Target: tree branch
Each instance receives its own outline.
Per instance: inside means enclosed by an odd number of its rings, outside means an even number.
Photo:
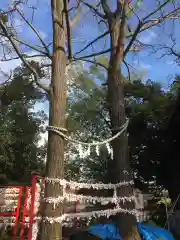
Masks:
[[[71,30],[69,18],[68,11],[67,0],[64,0],[64,6],[65,10],[64,8],[65,13],[66,25],[67,32],[67,36],[68,52],[68,59],[71,60],[72,58],[72,45],[71,34]]]
[[[174,16],[178,13],[180,13],[180,8],[177,8],[172,11],[168,13],[163,16],[156,19],[152,19],[144,21],[144,23],[155,22],[157,22],[157,24],[160,23],[166,19],[172,19],[170,18],[174,19],[173,18],[178,16]],[[179,16],[178,18],[180,18]]]
[[[0,84],[0,91],[4,91],[6,87],[10,84],[9,80],[11,80],[13,73],[12,75],[12,71],[9,76],[7,73],[6,73],[2,71],[1,72],[7,77],[9,78],[4,82]]]
[[[40,34],[34,26],[26,19],[21,11],[17,8],[16,9],[17,11],[22,18],[26,23],[33,31],[37,36],[42,44],[46,50],[47,53],[46,54],[47,57],[51,58],[51,55],[49,50],[46,44],[40,35]]]
[[[79,59],[83,60],[84,59],[93,57],[98,56],[103,54],[108,53],[112,51],[112,48],[109,48],[109,49],[98,52],[88,55],[80,57]]]
[[[108,71],[108,68],[103,64],[102,63],[87,59],[82,59],[81,57],[77,58],[75,58],[77,57],[73,58],[73,61],[79,60],[82,61],[94,64],[95,65],[97,65],[103,68],[107,71]]]
[[[23,57],[26,58],[31,58],[40,57],[44,57],[44,55],[38,54],[32,55],[28,55],[24,54]],[[6,59],[1,59],[2,62],[10,61],[20,59],[19,57],[15,57],[9,58],[7,60],[6,56],[3,57]]]
[[[164,45],[160,45],[157,51],[163,50],[167,50],[167,52],[165,52],[165,53],[161,55],[160,59],[165,56],[167,56],[172,55],[176,57],[176,61],[179,60],[180,60],[180,53],[175,50],[174,49],[175,44],[174,43],[171,47]]]
[[[127,69],[128,73],[128,77],[129,83],[131,80],[130,70],[128,65],[126,61],[124,59],[123,62]]]
[[[39,87],[43,89],[44,91],[49,92],[49,87],[48,87],[40,82],[39,79],[38,73],[37,72],[24,57],[24,54],[17,44],[13,37],[9,34],[5,24],[4,23],[0,17],[0,27],[1,27],[4,34],[8,39],[12,45],[18,56],[24,64],[32,73],[34,77],[34,81],[37,85]]]
[[[125,59],[125,57],[129,51],[131,47],[133,44],[133,43],[135,40],[140,31],[142,25],[142,21],[141,23],[140,21],[131,39],[124,52],[123,56]]]
[[[180,59],[180,53],[175,51],[173,48],[169,48],[169,49],[173,55],[179,59]]]
[[[34,50],[41,53],[42,54],[46,56],[47,56],[47,53],[43,51],[39,48],[35,46],[25,42],[25,41],[14,36],[10,36],[14,39],[13,40],[18,42],[32,49],[33,50]],[[8,37],[4,34],[0,32],[0,35],[7,38]]]
[[[82,1],[84,0],[80,0],[78,1],[82,3],[90,9],[101,18],[106,19],[106,15],[105,15],[101,13],[94,7],[90,4],[86,2]]]
[[[180,12],[180,8],[178,8],[173,11],[169,13],[168,13],[162,17],[157,19],[148,20],[144,22],[142,21],[141,29],[140,29],[139,33],[140,33],[148,29],[161,23],[167,19],[172,19],[170,18],[175,17],[173,15],[179,12]],[[128,38],[133,36],[135,32],[133,32],[129,34],[126,36]],[[180,20],[180,17],[179,18]]]
[[[124,11],[125,1],[127,0],[124,0],[122,3],[122,0],[117,0],[117,9],[115,13],[116,19],[119,19],[120,20]]]
[[[74,8],[77,9],[77,13],[73,19],[69,19],[70,24],[71,28],[74,24],[78,23],[77,22],[80,18],[80,12],[81,10],[80,5],[79,3],[77,7]],[[67,12],[69,13],[69,11]],[[68,15],[69,15],[70,14],[68,14]]]
[[[105,32],[101,35],[100,35],[96,38],[87,44],[84,48],[77,52],[76,52],[74,56],[78,55],[79,54],[95,43],[102,38],[106,36],[111,32],[109,30]]]
[[[144,21],[148,19],[150,17],[156,13],[168,4],[171,0],[166,0],[166,1],[156,8],[155,10],[150,13],[145,17],[144,17],[142,21]]]
[[[113,14],[109,6],[108,5],[107,0],[101,0],[101,4],[104,12],[106,16],[107,18],[108,16],[108,18],[112,16]]]
[[[141,27],[143,23],[140,18],[135,12],[133,8],[132,8],[130,4],[128,4],[128,6],[134,14],[135,14],[139,21],[138,25],[135,31],[134,32],[134,33],[130,41],[125,50],[123,56],[124,54],[124,59],[125,57],[130,50],[133,44],[136,39],[136,38],[140,31]],[[126,66],[128,66],[127,64]]]

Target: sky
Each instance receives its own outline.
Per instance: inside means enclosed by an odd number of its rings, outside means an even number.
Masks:
[[[152,49],[143,48],[138,54],[131,53],[127,56],[126,60],[133,66],[133,70],[143,73],[144,80],[151,79],[160,82],[166,88],[172,81],[174,76],[179,73],[180,75],[180,68],[174,63],[174,59],[172,56],[168,56],[161,58],[163,52],[152,53]],[[22,10],[27,18],[33,20],[33,24],[39,32],[46,43],[50,43],[52,38],[51,16],[50,7],[50,0],[28,0],[26,7],[23,6]],[[86,44],[105,31],[105,26],[101,24],[97,24],[97,19],[90,13],[88,9],[83,9],[81,15],[79,22],[72,28],[72,34],[73,52],[76,53]],[[161,27],[155,27],[148,30],[139,35],[138,37],[143,43],[155,45],[164,43],[165,44],[172,45],[169,35],[174,29],[174,35],[176,38],[178,44],[179,40],[178,31],[180,24],[178,19],[173,26],[172,20],[167,20],[168,22]],[[38,41],[36,36],[33,32],[21,19],[18,14],[14,14],[12,18],[15,26],[20,37],[25,41],[35,44],[40,45],[40,42]],[[109,39],[106,37],[84,52],[83,55],[87,55],[96,52],[107,49],[109,46]],[[10,62],[4,62],[0,61],[0,69],[6,72],[8,72],[20,64],[20,60],[14,60]],[[154,8],[155,1],[144,1],[143,10],[140,14],[140,16],[145,16],[149,10]],[[0,9],[7,10],[8,4],[8,0],[0,0]],[[37,109],[43,109],[47,112],[47,104],[36,105]],[[31,54],[35,53],[33,50],[23,46],[23,50]],[[130,22],[132,26],[137,22],[133,16]],[[111,0],[112,8],[115,7],[115,0]],[[71,5],[72,7],[76,0],[70,0]],[[32,6],[37,7],[33,14]],[[2,56],[2,49],[0,46],[0,53]],[[169,7],[165,9],[168,11],[172,8]],[[123,67],[125,74],[127,70]],[[95,2],[97,0],[91,0],[91,2]],[[36,60],[40,61],[40,57]],[[9,0],[10,3],[13,0]]]

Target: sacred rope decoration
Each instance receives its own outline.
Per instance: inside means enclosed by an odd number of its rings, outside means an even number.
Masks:
[[[134,196],[127,197],[117,197],[116,189],[119,187],[134,185],[134,181],[128,181],[120,182],[115,184],[109,183],[108,184],[98,183],[93,184],[87,183],[80,183],[72,181],[66,181],[65,179],[51,178],[46,177],[44,181],[54,184],[60,184],[63,188],[63,196],[43,198],[45,202],[53,204],[54,209],[59,203],[68,202],[74,202],[76,201],[86,203],[100,203],[103,205],[110,203],[114,203],[117,207],[114,209],[109,209],[101,211],[84,212],[78,213],[68,214],[64,214],[60,217],[56,218],[43,218],[44,221],[54,222],[63,222],[64,220],[67,222],[75,217],[80,218],[87,218],[103,216],[110,217],[108,216],[116,214],[120,212],[132,214],[136,214],[136,210],[129,210],[120,208],[119,202],[125,203],[123,202],[128,201],[130,202],[135,200]],[[73,139],[67,135],[67,129],[59,127],[49,126],[47,128],[48,131],[52,131],[56,133],[62,137],[69,142],[78,146],[79,153],[80,157],[82,157],[90,155],[91,148],[95,146],[97,155],[99,155],[99,146],[106,145],[108,151],[113,158],[112,151],[110,146],[110,142],[111,142],[117,138],[126,130],[128,126],[129,120],[127,119],[125,123],[115,135],[107,139],[100,142],[94,142],[88,143],[80,141]],[[89,189],[97,189],[95,190],[104,189],[114,189],[114,193],[113,197],[97,197],[87,196],[69,193],[65,191],[68,187],[73,190],[76,190],[84,188]],[[82,152],[86,147],[86,153]]]
[[[73,139],[72,138],[67,136],[67,129],[61,127],[49,126],[47,128],[48,131],[51,131],[56,133],[62,137],[70,143],[74,144],[78,147],[76,147],[78,150],[80,158],[86,158],[84,157],[90,156],[92,147],[95,147],[96,153],[99,157],[100,152],[99,151],[99,147],[103,145],[105,145],[107,149],[108,153],[111,157],[113,160],[113,151],[110,145],[110,141],[111,142],[117,138],[124,132],[125,132],[127,128],[129,123],[129,119],[128,118],[123,126],[121,126],[119,131],[116,134],[109,138],[100,142],[93,142],[89,143],[80,141]]]
[[[115,208],[113,209],[109,209],[96,211],[86,212],[73,213],[63,214],[62,216],[58,217],[48,217],[40,218],[42,217],[37,217],[36,220],[41,220],[45,222],[52,223],[50,224],[57,223],[62,223],[62,225],[67,226],[69,226],[69,222],[70,224],[74,219],[75,218],[80,219],[87,218],[89,219],[98,218],[102,216],[108,218],[113,215],[120,213],[135,215],[139,212],[135,209],[131,210],[120,208]]]
[[[106,205],[109,203],[117,203],[121,202],[125,203],[127,201],[131,202],[135,200],[135,198],[134,196],[128,197],[96,197],[80,195],[72,194],[65,193],[63,196],[60,196],[56,198],[49,197],[44,199],[45,202],[51,203],[55,206],[54,207],[60,203],[67,202],[72,202],[89,203],[94,203],[92,204],[101,203],[102,205]]]
[[[133,185],[134,183],[133,181],[121,182],[114,184],[110,183],[106,184],[100,183],[93,184],[87,183],[80,183],[72,181],[66,181],[65,179],[51,178],[45,178],[45,181],[54,184],[56,183],[60,184],[63,188],[63,192],[62,196],[44,198],[44,201],[53,204],[54,209],[59,203],[70,202],[91,203],[95,204],[97,203],[101,203],[101,205],[106,205],[109,203],[113,203],[116,205],[116,209],[119,209],[118,212],[122,212],[122,208],[119,207],[121,201],[123,204],[127,201],[131,202],[136,200],[135,199],[134,195],[127,197],[128,196],[122,197],[117,197],[117,193],[116,190],[118,187],[129,186]],[[94,189],[98,190],[103,189],[113,189],[114,191],[113,197],[107,197],[89,196],[85,196],[81,194],[66,193],[66,189],[68,188],[75,190],[84,188],[89,189]],[[93,213],[97,216],[103,216],[100,214],[106,213],[115,209],[108,209],[106,212],[99,211]],[[84,218],[90,216],[89,213],[87,214],[83,212],[79,216]],[[132,212],[128,210],[124,211],[123,209],[123,212],[125,212],[133,214],[135,213],[135,209]],[[63,219],[64,214],[61,218]]]
[[[39,216],[34,219],[32,239],[36,240],[37,238],[39,227],[39,222],[42,221],[47,222],[51,224],[55,223],[59,223],[66,227],[72,227],[74,223],[74,217],[78,220],[83,220],[88,225],[93,219],[98,218],[102,216],[108,218],[113,215],[115,215],[119,213],[137,215],[138,211],[135,209],[131,210],[127,209],[123,209],[120,205],[119,202],[131,201],[135,200],[134,196],[126,197],[117,197],[116,189],[119,187],[131,185],[133,184],[133,181],[127,182],[121,182],[116,184],[108,183],[110,184],[97,183],[95,184],[79,183],[71,181],[70,182],[63,179],[63,180],[55,178],[56,179],[50,178],[45,178],[45,181],[53,184],[58,183],[63,186],[63,195],[56,198],[44,198],[44,201],[49,203],[56,207],[56,204],[61,203],[65,200],[65,201],[72,202],[77,201],[89,203],[88,202],[94,203],[94,204],[98,202],[102,204],[108,204],[109,202],[114,203],[116,207],[112,209],[101,210],[88,212],[70,213],[66,213],[58,217],[43,217],[43,218]],[[69,187],[72,189],[79,189],[83,188],[94,189],[114,189],[113,197],[95,197],[89,196],[79,195],[68,193],[64,190]],[[36,188],[37,192],[35,200],[35,206],[39,205],[40,197],[40,188]]]
[[[45,181],[48,182],[55,183],[59,183],[62,187],[63,185],[63,196],[55,197],[44,198],[44,201],[53,204],[54,208],[60,203],[67,202],[71,202],[90,203],[94,203],[92,204],[100,203],[103,205],[105,205],[109,203],[116,203],[118,206],[120,201],[121,202],[125,203],[127,201],[131,202],[135,200],[134,196],[126,197],[117,197],[116,189],[119,187],[133,185],[134,183],[133,181],[125,182],[126,181],[115,184],[109,183],[108,184],[98,183],[94,184],[80,183],[72,181],[66,181],[64,178],[63,180],[55,178],[56,179],[50,178],[45,178]],[[103,189],[114,189],[114,196],[112,197],[98,197],[86,196],[79,194],[66,193],[66,188],[68,188],[68,187],[73,190],[81,189],[83,188],[90,189],[94,189],[98,190]]]
[[[63,196],[55,197],[44,198],[44,201],[53,204],[54,208],[60,203],[67,202],[78,202],[76,201],[83,203],[94,203],[94,204],[98,202],[102,204],[103,205],[105,205],[109,203],[115,203],[119,204],[119,202],[123,202],[124,203],[127,201],[131,202],[135,200],[134,196],[126,197],[117,197],[116,190],[118,187],[129,186],[134,184],[134,182],[132,181],[125,181],[114,184],[110,183],[106,184],[100,183],[94,183],[96,184],[90,183],[80,183],[72,181],[66,181],[65,179],[51,178],[45,178],[45,181],[53,184],[57,183],[63,186]],[[106,189],[114,189],[114,196],[112,197],[96,197],[80,195],[70,193],[66,193],[65,190],[68,187],[73,190],[84,189],[82,188],[99,190]]]
[[[64,187],[70,187],[72,189],[84,189],[82,188],[91,189],[99,190],[106,189],[112,189],[124,186],[134,185],[134,181],[124,181],[114,184],[110,183],[106,184],[102,183],[80,183],[73,181],[67,181],[64,179],[54,178],[50,178],[46,177],[45,180],[47,182],[49,182],[53,184],[57,183]]]

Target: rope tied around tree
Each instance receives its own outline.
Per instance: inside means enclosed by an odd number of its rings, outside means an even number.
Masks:
[[[98,146],[107,144],[111,142],[117,138],[124,132],[126,131],[129,123],[129,119],[127,119],[125,123],[119,128],[121,130],[116,133],[116,134],[109,138],[102,141],[93,142],[89,143],[80,141],[77,140],[67,136],[66,133],[69,131],[66,128],[53,126],[49,126],[47,127],[47,131],[51,131],[55,133],[56,133],[62,137],[66,140],[72,143],[79,145],[91,147],[92,146]],[[118,130],[117,128],[116,130]]]

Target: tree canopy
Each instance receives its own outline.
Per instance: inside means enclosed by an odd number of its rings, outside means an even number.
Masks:
[[[27,69],[22,66],[15,69],[13,73],[12,80],[5,90],[1,92],[1,100],[0,123],[0,143],[1,141],[0,150],[0,175],[1,183],[7,184],[14,183],[30,183],[31,179],[31,171],[42,171],[44,166],[45,154],[44,146],[39,146],[40,134],[43,130],[43,125],[47,117],[43,111],[34,111],[35,104],[39,102],[44,101],[45,97],[43,93],[37,89],[31,81],[30,75],[28,74]]]
[[[137,77],[129,81],[127,78],[124,83],[125,104],[127,116],[130,120],[128,131],[129,135],[129,147],[131,163],[134,173],[137,187],[141,189],[148,189],[148,182],[154,182],[155,185],[166,185],[161,173],[164,168],[164,161],[162,155],[166,140],[166,133],[169,120],[174,110],[178,88],[176,80],[168,90],[164,90],[159,83],[149,80],[145,82]],[[76,138],[80,138],[84,141],[89,141],[90,139],[99,140],[97,136],[101,138],[107,138],[110,134],[110,122],[107,101],[107,88],[105,84],[105,77],[99,70],[92,67],[91,71],[91,77],[89,77],[89,73],[85,71],[75,82],[69,97],[68,106],[68,116],[67,123],[71,133],[75,135]],[[96,181],[107,181],[112,173],[113,163],[105,148],[102,147],[99,158],[94,151],[93,156],[85,160],[79,159],[77,152],[74,158],[70,158],[67,165],[68,172],[68,176],[77,180],[84,175],[84,178]],[[169,165],[171,164],[169,160]]]

